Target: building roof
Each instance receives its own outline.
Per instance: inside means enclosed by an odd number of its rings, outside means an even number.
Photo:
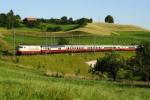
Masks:
[[[38,18],[30,17],[26,17],[26,20],[31,21],[36,21],[37,19]]]

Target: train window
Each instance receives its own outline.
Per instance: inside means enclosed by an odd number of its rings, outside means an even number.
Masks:
[[[61,50],[61,48],[58,48],[58,50]]]
[[[18,48],[23,48],[23,46],[18,46]]]

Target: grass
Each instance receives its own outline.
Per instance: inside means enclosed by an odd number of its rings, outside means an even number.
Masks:
[[[12,56],[0,56],[0,100],[22,100],[26,99],[39,100],[95,100],[121,100],[119,99],[128,100],[148,100],[150,97],[150,90],[147,88],[142,88],[134,86],[127,85],[122,83],[103,81],[85,80],[62,78],[54,78],[50,77],[45,73],[57,72],[62,73],[65,75],[74,75],[79,69],[80,71],[78,75],[88,77],[93,77],[89,72],[88,74],[89,66],[85,62],[97,59],[104,56],[104,51],[99,53],[88,53],[66,54],[39,55],[25,56],[17,56],[17,59],[14,61]],[[144,40],[149,41],[150,36],[150,32],[146,31],[143,29],[131,26],[117,25],[108,24],[95,24],[98,29],[94,29],[94,23],[93,26],[88,26],[90,30],[87,31],[77,30],[66,32],[51,33],[47,33],[48,35],[48,44],[57,44],[60,36],[64,37],[72,44],[131,44],[137,44]],[[20,44],[33,44],[42,45],[46,42],[45,38],[45,34],[36,29],[21,28],[16,30],[16,46]],[[3,46],[5,45],[11,48],[13,45],[13,36],[11,33],[12,30],[9,31],[3,28],[0,28],[0,33],[3,33],[0,37],[0,42]],[[133,56],[135,52],[118,52],[126,58]],[[66,26],[62,29],[67,30],[67,27],[75,27],[73,26]],[[103,34],[100,36],[99,32],[100,30]],[[53,37],[55,33],[56,38]],[[96,30],[92,32],[91,30]],[[72,34],[74,36],[72,39]]]
[[[130,38],[131,37],[136,40],[145,41],[150,41],[150,32],[142,31],[133,31],[135,32],[131,31],[118,31],[117,33],[121,35],[123,37],[129,37]]]
[[[108,23],[110,24],[106,23],[89,23],[86,27],[82,28],[79,28],[75,30],[77,31],[81,31],[93,34],[94,35],[111,35],[112,32],[119,31],[148,31],[148,30],[132,25],[126,25],[116,24],[112,24]]]
[[[141,88],[132,86],[128,86],[121,83],[101,81],[83,80],[75,79],[57,78],[53,78],[45,76],[42,72],[37,71],[33,70],[25,69],[18,65],[9,63],[1,62],[0,60],[0,99],[3,100],[31,100],[29,99],[36,100],[86,100],[121,100],[119,99],[128,100],[148,100],[150,97],[150,90],[146,88]]]
[[[66,31],[74,29],[79,26],[78,25],[78,24],[65,25],[61,25],[51,24],[44,23],[40,25],[44,25],[48,28],[49,27],[61,27],[62,31]]]
[[[16,59],[15,63],[25,66],[25,68],[40,70],[48,72],[48,73],[55,72],[66,74],[73,75],[71,76],[75,75],[78,70],[80,70],[79,76],[84,76],[91,77],[91,74],[87,71],[91,68],[85,63],[92,60],[95,60],[104,56],[104,52],[95,53],[97,52],[94,53],[78,53],[71,55],[73,54],[55,54],[43,55],[39,55],[21,56],[17,56],[17,61]],[[130,57],[134,55],[134,52],[119,52],[120,54],[126,58]],[[6,56],[1,60],[14,63],[13,57],[10,56]]]
[[[71,24],[71,25],[56,25],[56,24],[47,24],[47,23],[42,23],[41,25],[44,25],[47,29],[48,27],[56,27],[57,26],[57,27],[61,27],[62,31],[67,31],[67,30],[70,30],[76,28],[78,26],[77,24]],[[40,27],[37,27],[37,28],[29,28],[25,26],[22,26],[18,28],[15,28],[16,32],[42,32],[42,30],[40,29]],[[0,27],[0,32],[3,32],[3,33],[8,33],[10,30],[7,30],[6,28],[2,28],[2,27]],[[40,25],[39,25],[40,26]]]
[[[83,33],[79,34],[80,32],[78,34],[80,35],[69,36],[69,35],[64,37],[62,33],[61,37],[62,36],[68,40],[70,44],[99,44],[97,45],[106,44],[122,44],[120,45],[138,44],[142,42],[143,41],[149,41],[150,39],[150,32],[140,31],[116,31],[117,35],[115,34],[110,35],[112,36],[102,36],[90,35]],[[16,45],[23,44],[28,44],[45,45],[46,43],[45,33],[43,36],[33,36],[20,34],[16,34],[15,39],[15,41]],[[50,34],[47,38],[47,43],[50,45],[54,45],[58,43],[59,39],[60,36],[58,34],[58,37],[56,33],[54,38],[54,33],[51,37]],[[11,34],[5,34],[3,38],[3,40],[4,40],[10,44],[13,45],[13,35]]]
[[[104,44],[123,44],[127,45],[132,44],[138,44],[143,41],[149,41],[150,39],[150,32],[147,30],[136,26],[130,25],[119,25],[115,24],[97,23],[90,23],[92,24],[88,24],[86,27],[72,30],[73,31],[65,31],[71,29],[78,26],[76,24],[72,25],[61,25],[47,24],[43,24],[47,27],[54,26],[58,26],[62,27],[64,32],[57,32],[55,33],[51,32],[47,32],[47,43],[50,45],[54,45],[58,43],[59,39],[59,37],[63,37],[67,39],[68,40],[70,44],[99,44],[97,45]],[[45,39],[46,34],[39,29],[35,28],[31,29],[23,27],[21,28],[19,28],[15,29],[16,34],[15,43],[16,41],[16,46],[20,44],[26,44],[45,45],[46,43],[46,37]],[[13,45],[13,30],[8,30],[4,28],[0,28],[0,34],[1,38],[11,45]]]

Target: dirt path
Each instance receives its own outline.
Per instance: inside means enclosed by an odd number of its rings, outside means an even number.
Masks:
[[[87,64],[93,68],[94,66],[97,62],[97,60],[91,60],[93,61],[89,61],[85,63]]]

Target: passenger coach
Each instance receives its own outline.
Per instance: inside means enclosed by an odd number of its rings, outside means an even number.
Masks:
[[[32,45],[19,45],[17,49],[17,54],[42,54],[57,53],[62,53],[77,52],[91,52],[96,51],[94,52],[107,51],[114,51],[112,50],[119,51],[135,51],[137,49],[137,45],[56,45],[48,46]]]

